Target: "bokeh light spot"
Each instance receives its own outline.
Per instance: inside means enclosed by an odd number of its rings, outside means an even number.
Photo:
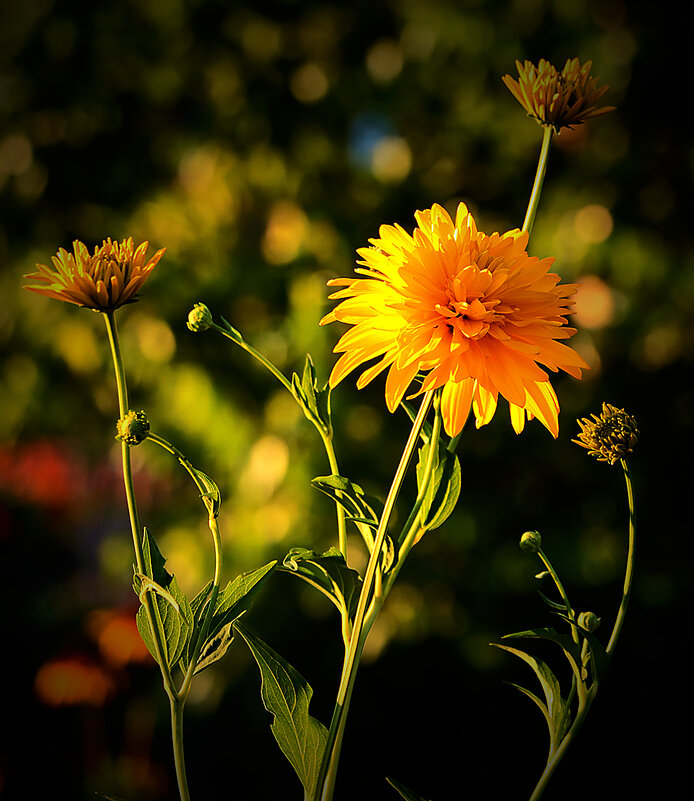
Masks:
[[[276,204],[270,211],[262,244],[262,251],[266,260],[272,264],[280,265],[289,263],[296,258],[299,253],[308,225],[308,219],[302,209],[292,202],[283,201]]]
[[[150,361],[161,364],[169,362],[175,354],[176,344],[173,332],[166,322],[160,319],[148,316],[140,316],[136,322],[136,330],[138,341],[142,355]]]
[[[393,80],[401,72],[403,65],[403,53],[399,44],[391,39],[384,39],[375,43],[368,52],[366,58],[366,67],[374,81],[384,84]]]
[[[613,219],[608,209],[599,204],[589,204],[577,211],[574,217],[574,230],[577,237],[583,241],[590,244],[598,244],[606,240],[610,235],[613,229]]]
[[[307,63],[296,70],[292,75],[290,79],[290,88],[293,95],[300,101],[304,103],[312,103],[317,101],[324,97],[328,90],[329,86],[329,82],[325,71],[318,65],[314,63]]]
[[[410,171],[412,164],[412,152],[406,141],[400,137],[394,136],[387,136],[380,140],[374,148],[372,156],[372,171],[377,178],[384,182],[395,183],[404,179]]]
[[[615,300],[611,289],[602,279],[594,275],[587,275],[578,279],[579,288],[574,297],[574,315],[577,325],[581,328],[600,329],[608,325],[613,320],[615,311]]]

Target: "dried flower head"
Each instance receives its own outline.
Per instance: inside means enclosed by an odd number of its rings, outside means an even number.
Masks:
[[[507,74],[502,78],[503,82],[527,112],[532,117],[542,126],[551,126],[558,133],[562,127],[571,127],[582,123],[588,119],[614,110],[613,106],[597,107],[598,100],[608,91],[609,86],[598,87],[596,78],[590,76],[591,62],[580,65],[578,58],[568,59],[561,73],[548,61],[541,59],[538,66],[527,60],[523,63],[516,61],[519,77],[517,81]]]
[[[622,410],[603,402],[601,415],[592,414],[592,419],[584,418],[577,421],[581,429],[577,439],[571,440],[588,450],[589,454],[612,465],[625,458],[632,453],[637,442],[639,433],[635,418]]]
[[[424,374],[418,393],[442,387],[441,410],[445,428],[450,437],[460,433],[472,408],[479,428],[494,417],[499,394],[509,402],[512,425],[517,433],[523,430],[526,419],[537,417],[554,436],[558,433],[558,400],[542,365],[555,373],[559,368],[579,379],[586,364],[573,350],[560,342],[576,332],[565,324],[576,285],[560,285],[558,276],[548,271],[554,259],[531,257],[526,253],[528,234],[517,230],[489,235],[479,232],[465,205],[460,203],[454,223],[446,210],[438,205],[415,214],[418,225],[411,236],[400,226],[380,226],[380,239],[371,239],[371,247],[360,249],[362,267],[355,269],[362,277],[332,279],[329,285],[343,287],[330,297],[342,301],[320,323],[339,321],[354,326],[339,339],[334,352],[343,352],[330,373],[331,388],[363,363],[377,359],[356,381],[360,389],[380,373],[388,370],[385,388],[386,405],[393,412],[418,374]]]
[[[117,243],[108,238],[90,254],[87,247],[78,239],[73,242],[73,254],[62,248],[52,258],[54,269],[42,264],[36,264],[38,271],[23,277],[37,282],[24,287],[29,290],[59,300],[71,303],[100,312],[111,311],[136,300],[136,294],[144,284],[166,249],[160,249],[148,261],[146,255],[148,242],[143,242],[135,249],[132,237]]]

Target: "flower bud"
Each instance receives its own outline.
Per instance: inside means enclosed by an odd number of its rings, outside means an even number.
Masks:
[[[213,322],[212,315],[207,306],[201,303],[197,303],[189,313],[187,323],[187,327],[194,332],[200,332],[209,329]]]
[[[589,632],[593,632],[599,627],[601,620],[596,614],[590,611],[586,611],[579,614],[577,621],[579,626]]]
[[[146,415],[143,411],[139,412],[130,411],[118,420],[117,425],[117,434],[116,439],[120,440],[131,446],[136,446],[146,439],[150,429],[150,425]]]
[[[541,547],[542,539],[540,533],[536,531],[526,531],[521,537],[519,545],[522,550],[529,553],[538,553]]]

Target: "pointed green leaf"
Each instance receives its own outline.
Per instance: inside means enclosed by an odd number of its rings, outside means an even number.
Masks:
[[[334,546],[322,554],[305,548],[296,547],[291,549],[283,561],[284,569],[296,575],[314,586],[331,600],[342,614],[343,610],[352,619],[357,605],[362,583],[361,575],[347,566],[343,554]]]
[[[346,519],[354,523],[361,534],[370,551],[373,547],[374,542],[372,532],[378,526],[379,516],[376,510],[382,511],[382,504],[376,499],[366,495],[362,487],[341,476],[330,475],[332,476],[320,476],[313,479],[311,484],[344,508],[347,514]]]
[[[198,658],[194,672],[194,675],[196,675],[224,656],[231,644],[234,638],[233,621],[222,627],[213,638],[208,638]]]
[[[461,470],[459,461],[456,455],[448,451],[443,441],[439,440],[435,445],[436,450],[433,457],[432,472],[422,506],[422,512],[425,529],[432,530],[442,525],[454,510],[461,491]],[[418,485],[420,491],[432,442],[428,440],[419,450],[419,459],[416,470]]]
[[[321,388],[318,384],[314,366],[311,356],[307,354],[303,373],[300,379],[297,373],[293,373],[291,383],[292,393],[304,412],[305,416],[315,424],[319,425],[328,435],[332,437],[332,429],[330,403],[331,390],[328,383]]]
[[[545,662],[532,656],[521,650],[497,643],[492,643],[493,646],[499,648],[517,656],[532,668],[540,683],[545,697],[547,714],[545,718],[549,729],[551,748],[559,742],[564,732],[569,711],[561,694],[559,682],[554,674]],[[523,691],[532,698],[530,691]]]
[[[402,784],[389,777],[386,777],[386,781],[396,790],[405,801],[424,801],[423,798]]]
[[[240,332],[229,323],[225,318],[220,316],[220,318],[225,328],[235,342],[241,345],[244,341],[243,337]]]
[[[538,590],[538,594],[545,603],[551,608],[556,611],[567,612],[567,607],[566,603],[562,602],[555,602],[548,598],[545,594]],[[538,574],[536,578],[540,576],[543,574]]]
[[[175,601],[179,609],[174,608],[168,599],[156,594],[153,600],[154,625],[159,629],[165,650],[164,657],[169,667],[175,666],[181,658],[191,637],[193,626],[192,614],[187,600],[177,584],[175,577],[172,577],[167,591]],[[139,609],[136,616],[136,623],[142,639],[153,657],[157,659],[155,643],[146,609],[143,604]]]
[[[208,476],[200,470],[193,468],[193,471],[204,489],[201,495],[202,500],[206,507],[210,516],[215,518],[218,517],[221,505],[221,494],[219,489],[215,482]]]
[[[261,675],[261,696],[265,709],[274,716],[271,729],[280,748],[294,769],[308,796],[314,790],[327,740],[328,733],[325,726],[309,714],[309,705],[313,692],[311,687],[298,672],[259,638],[249,632],[240,622],[236,620],[234,627],[247,643],[258,665]]]
[[[550,627],[541,627],[504,635],[503,639],[512,639],[527,638],[542,639],[554,642],[560,646],[571,663],[574,668],[580,660],[580,649],[576,643],[570,635],[561,633]]]
[[[143,537],[143,559],[144,575],[136,572],[134,578],[134,588],[141,600],[145,592],[151,591],[153,595],[152,606],[154,617],[153,623],[160,632],[165,652],[163,656],[170,668],[179,661],[187,646],[193,631],[193,615],[190,604],[178,586],[175,578],[165,570],[165,560],[150,532],[145,527]],[[141,636],[152,656],[157,659],[155,642],[146,608],[143,604],[137,612],[136,623]]]
[[[221,658],[226,651],[231,641],[227,642],[223,651],[219,652],[220,636],[224,640],[222,631],[248,610],[256,596],[277,565],[275,560],[255,570],[249,571],[239,575],[224,588],[217,596],[206,636],[199,659],[203,659],[206,653],[208,658],[213,651],[220,653],[216,658]],[[202,622],[209,597],[198,604],[196,619],[199,626]],[[185,665],[189,664],[195,645],[195,640],[191,638],[185,659]],[[199,661],[195,672],[202,669]],[[217,659],[206,662],[206,666]]]
[[[135,581],[139,583],[139,589],[138,596],[142,604],[145,593],[150,592],[156,593],[170,604],[176,611],[180,613],[180,608],[177,602],[170,592],[145,575],[136,572],[134,577]]]

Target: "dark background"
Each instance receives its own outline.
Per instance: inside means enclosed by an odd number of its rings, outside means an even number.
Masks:
[[[577,608],[595,610],[609,633],[619,599],[627,541],[623,477],[572,444],[576,422],[608,401],[636,415],[642,436],[632,463],[638,504],[638,560],[631,608],[612,667],[583,731],[547,791],[547,801],[672,793],[689,775],[691,695],[687,657],[692,546],[685,498],[691,490],[693,254],[687,48],[692,24],[682,6],[554,0],[321,3],[158,0],[92,3],[28,0],[2,4],[0,31],[0,540],[2,725],[0,796],[11,801],[43,798],[92,799],[98,792],[133,801],[175,799],[166,702],[151,661],[109,659],[97,621],[134,614],[128,531],[113,432],[117,404],[103,327],[97,315],[21,291],[21,276],[77,238],[88,244],[129,236],[168,249],[138,303],[118,315],[133,404],[222,487],[226,575],[252,569],[300,545],[322,550],[334,542],[331,504],[308,486],[311,477],[328,472],[314,432],[280,387],[228,341],[185,329],[192,303],[204,301],[290,374],[311,351],[321,377],[328,375],[337,328],[316,325],[328,307],[325,280],[352,272],[355,252],[386,222],[412,227],[414,210],[466,201],[484,231],[512,229],[522,222],[542,134],[500,82],[517,59],[590,60],[616,111],[557,137],[530,250],[555,259],[565,281],[581,280],[574,343],[593,367],[583,381],[556,379],[562,410],[557,442],[536,422],[517,438],[502,403],[491,425],[462,436],[463,492],[454,516],[415,548],[372,636],[351,712],[335,800],[396,798],[382,777],[391,775],[428,798],[528,798],[544,762],[547,735],[537,709],[504,681],[535,685],[528,667],[488,645],[510,631],[555,623],[536,593],[537,562],[516,547],[523,530],[538,528]],[[300,798],[300,787],[274,743],[260,702],[258,674],[244,646],[237,642],[222,662],[201,676],[186,715],[189,778],[193,798]],[[340,665],[339,631],[332,610],[289,576],[277,574],[250,613],[248,624],[307,677],[315,692],[311,711],[328,724]],[[211,550],[202,508],[177,466],[146,446],[134,452],[140,509],[185,591],[195,593],[211,573]],[[338,456],[344,473],[376,495],[384,496],[408,427],[403,414],[388,415],[379,382],[360,393],[346,380],[334,396]],[[75,705],[36,691],[40,671],[60,660],[85,666],[112,690],[106,698]],[[560,652],[540,650],[563,677]]]

